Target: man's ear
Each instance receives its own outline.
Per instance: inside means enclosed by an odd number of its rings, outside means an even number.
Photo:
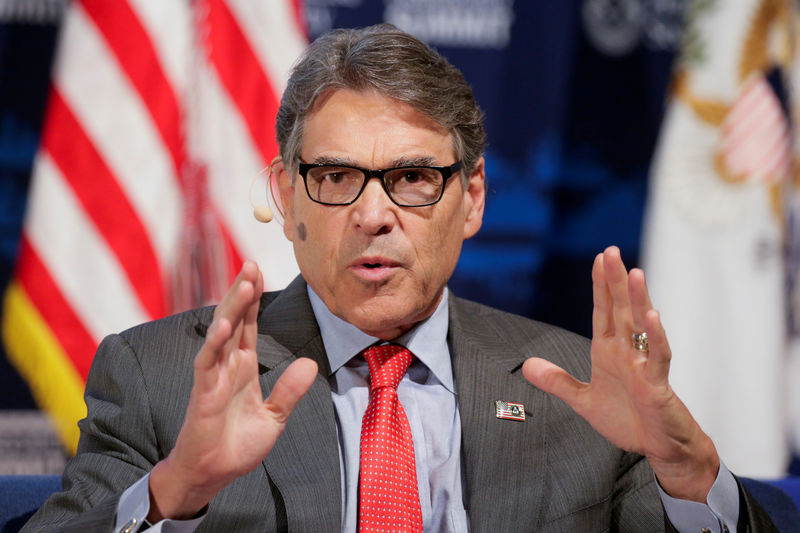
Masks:
[[[465,192],[465,206],[467,210],[465,219],[464,234],[464,238],[467,239],[475,235],[482,225],[482,220],[485,204],[486,189],[485,166],[485,161],[482,156],[478,161],[472,173],[469,178]]]
[[[285,235],[290,241],[294,241],[295,232],[294,213],[294,185],[292,182],[291,176],[282,160],[276,163],[273,168],[274,178],[277,183],[277,188],[278,196],[275,200],[284,218],[283,230]]]

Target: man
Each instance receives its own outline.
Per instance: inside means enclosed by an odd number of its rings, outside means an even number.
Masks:
[[[626,271],[616,247],[597,256],[592,272],[595,303],[592,344],[568,332],[455,298],[446,288],[464,241],[480,229],[485,199],[483,118],[461,73],[425,45],[389,25],[330,33],[312,44],[293,72],[279,109],[277,131],[282,160],[276,167],[286,235],[293,243],[301,276],[282,292],[262,295],[262,281],[256,265],[247,262],[221,304],[143,325],[103,341],[86,385],[87,417],[82,423],[78,456],[65,468],[64,493],[52,497],[25,530],[134,531],[154,523],[153,530],[260,531],[367,531],[369,518],[387,510],[368,503],[373,465],[362,454],[371,441],[371,384],[386,365],[373,359],[368,348],[389,342],[407,347],[414,356],[395,393],[403,412],[394,438],[412,440],[411,472],[398,473],[408,454],[390,445],[386,469],[401,486],[411,530],[442,531],[652,531],[675,527],[681,530],[769,530],[771,523],[720,462],[714,447],[667,384],[670,351],[657,312],[652,309],[641,270]],[[497,401],[514,405],[511,417]],[[392,521],[381,530],[398,530]]]

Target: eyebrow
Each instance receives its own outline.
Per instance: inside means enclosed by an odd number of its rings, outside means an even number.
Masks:
[[[403,157],[392,161],[391,166],[393,167],[416,166],[434,166],[435,158],[428,156],[421,156],[419,157]]]
[[[420,156],[418,157],[401,157],[394,160],[385,168],[417,166],[435,166],[435,158],[430,156]],[[337,166],[338,165],[360,167],[357,162],[347,157],[327,156],[322,156],[314,158],[313,163],[317,164]]]
[[[349,166],[358,166],[356,162],[346,157],[324,156],[320,156],[315,158],[312,162],[314,164],[331,165],[336,166],[340,165]]]

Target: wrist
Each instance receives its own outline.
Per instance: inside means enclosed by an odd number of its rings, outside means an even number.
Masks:
[[[661,461],[651,458],[647,458],[663,490],[673,498],[704,503],[719,473],[720,463],[719,457],[713,442],[708,436],[703,433],[697,444],[688,448],[685,458],[679,461]]]
[[[154,524],[164,519],[187,520],[198,517],[216,493],[193,483],[178,470],[168,457],[155,465],[149,477],[149,490],[150,506],[146,521]]]

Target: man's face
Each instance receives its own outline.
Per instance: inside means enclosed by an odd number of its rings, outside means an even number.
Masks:
[[[292,185],[285,170],[279,176],[286,215],[284,231],[293,244],[296,257],[303,277],[334,314],[369,334],[388,340],[398,336],[432,314],[440,300],[444,286],[455,268],[463,240],[475,234],[481,226],[484,202],[484,164],[481,158],[464,189],[459,172],[447,182],[441,202],[427,207],[399,207],[392,202],[377,179],[371,179],[355,203],[345,206],[328,206],[315,203],[308,197],[301,176]],[[336,161],[363,168],[383,169],[428,159],[431,166],[448,166],[456,161],[452,136],[435,122],[406,104],[370,91],[343,90],[335,91],[319,102],[305,123],[301,161],[308,163]]]

